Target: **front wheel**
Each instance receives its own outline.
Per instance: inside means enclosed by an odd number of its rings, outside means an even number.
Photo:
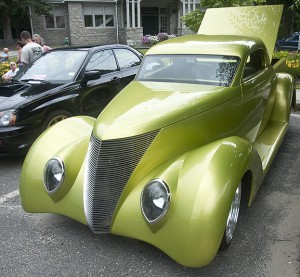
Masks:
[[[234,233],[238,219],[240,208],[241,199],[242,191],[242,185],[241,182],[236,190],[227,219],[226,224],[226,225],[223,237],[220,248],[222,250],[224,250],[229,247],[234,235]]]
[[[55,111],[49,114],[44,121],[42,127],[43,131],[60,121],[61,121],[72,116],[69,112],[62,110],[57,110],[59,111]]]

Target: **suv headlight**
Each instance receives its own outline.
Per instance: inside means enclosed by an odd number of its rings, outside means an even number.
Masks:
[[[52,194],[56,192],[61,186],[64,180],[65,174],[65,168],[64,164],[62,160],[56,157],[54,157],[48,161],[44,169],[44,184],[46,189],[49,194]]]
[[[149,223],[155,223],[162,219],[167,212],[170,204],[170,192],[168,187],[165,182],[159,179],[154,179],[147,184],[144,188],[141,195],[141,208],[144,216]]]
[[[14,110],[9,110],[7,111],[0,111],[0,126],[8,126],[15,125],[17,117],[16,115],[16,111]]]

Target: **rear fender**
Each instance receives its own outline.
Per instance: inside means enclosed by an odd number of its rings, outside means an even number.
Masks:
[[[295,107],[295,98],[294,93],[295,95],[294,84],[294,79],[290,74],[284,73],[277,73],[276,76],[276,86],[273,87],[276,89],[275,99],[272,112],[270,118],[270,120],[286,122],[290,121],[289,120],[291,110],[291,106],[294,105]]]
[[[72,117],[56,124],[44,132],[35,142],[32,146],[27,155],[24,162],[21,174],[20,183],[20,193],[23,209],[28,212],[45,212],[62,214],[84,223],[85,221],[83,210],[83,177],[84,173],[83,166],[88,147],[90,135],[95,121],[95,119],[90,117]],[[52,195],[48,194],[44,186],[44,180],[43,176],[44,168],[48,160],[54,157],[59,157],[65,164],[66,177],[63,184],[59,190]]]
[[[112,233],[139,239],[155,245],[182,265],[194,267],[206,265],[212,261],[218,251],[225,227],[227,217],[235,191],[241,181],[244,174],[251,167],[252,151],[252,146],[243,139],[236,137],[229,137],[188,152],[175,160],[169,161],[144,178],[122,202],[113,222]],[[165,217],[158,224],[148,224],[142,214],[140,204],[140,196],[145,185],[151,180],[156,178],[162,179],[168,184],[171,194],[171,201],[169,210]]]

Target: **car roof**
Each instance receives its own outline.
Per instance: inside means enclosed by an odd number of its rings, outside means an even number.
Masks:
[[[69,46],[54,48],[50,50],[53,51],[57,51],[68,50],[66,51],[75,50],[88,51],[92,51],[100,49],[115,48],[130,48],[130,49],[132,48],[126,45],[120,44],[108,44],[106,45],[96,45],[78,46]]]
[[[209,35],[195,34],[176,38],[165,41],[158,44],[152,47],[147,51],[146,55],[153,54],[205,54],[226,55],[244,57],[254,48],[265,48],[263,42],[258,38],[247,37],[243,36],[225,35]]]

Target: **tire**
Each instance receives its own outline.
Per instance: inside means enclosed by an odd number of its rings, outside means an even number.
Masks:
[[[51,113],[46,117],[42,125],[42,129],[43,131],[60,121],[61,121],[72,116],[69,112],[63,110],[59,110]]]
[[[220,250],[224,250],[228,248],[233,238],[235,229],[237,224],[240,209],[242,194],[242,184],[240,183],[237,189],[236,189],[234,197],[232,201],[230,210],[226,221],[226,225],[223,236],[222,241],[220,246]]]

